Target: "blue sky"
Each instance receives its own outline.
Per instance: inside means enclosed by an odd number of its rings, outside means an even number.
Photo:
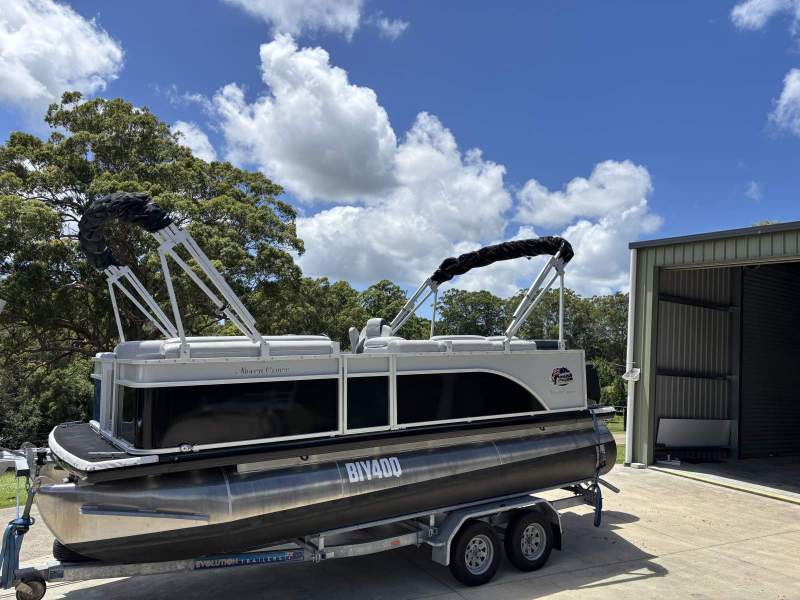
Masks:
[[[60,28],[67,46],[75,36],[87,38],[102,56],[73,59],[88,62],[73,80],[13,55],[14,63],[50,91],[78,80],[91,95],[118,96],[150,108],[166,122],[192,124],[189,133],[209,138],[189,147],[265,172],[285,187],[302,215],[298,226],[310,249],[300,263],[308,274],[350,279],[362,287],[383,274],[410,286],[448,254],[506,238],[535,234],[569,234],[577,241],[574,286],[585,294],[624,288],[627,241],[750,225],[762,219],[800,219],[800,70],[794,87],[793,69],[800,68],[799,39],[795,35],[800,6],[795,0],[644,2],[333,2],[314,0],[304,16],[291,0],[255,1],[248,12],[232,1],[113,2],[77,0],[48,9],[51,0],[20,1],[16,20],[45,38],[48,25],[37,26],[37,18]],[[44,133],[36,123],[48,92],[15,96],[16,80],[8,80],[0,96],[0,136],[24,128]],[[463,282],[465,286],[506,293],[522,283],[530,270],[514,266]],[[396,39],[378,25],[381,18],[394,22]],[[0,58],[16,49],[0,40]],[[101,82],[84,80],[94,68]]]

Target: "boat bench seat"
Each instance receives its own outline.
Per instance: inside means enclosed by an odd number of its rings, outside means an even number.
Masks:
[[[364,347],[364,353],[421,353],[434,352],[438,353],[451,352],[501,352],[505,350],[504,340],[503,336],[488,337],[472,335],[456,335],[452,336],[435,336],[428,340],[407,340],[401,337],[393,336],[374,337],[366,340]],[[537,349],[535,341],[514,339],[510,343],[510,351],[529,351]]]
[[[212,337],[186,337],[191,358],[261,357],[261,346],[244,336],[214,336]],[[338,344],[332,341],[326,336],[283,335],[285,336],[263,336],[270,356],[332,355],[338,352]],[[173,338],[165,340],[132,341],[119,344],[115,350],[116,358],[141,360],[156,359],[172,359],[180,357],[180,339]]]

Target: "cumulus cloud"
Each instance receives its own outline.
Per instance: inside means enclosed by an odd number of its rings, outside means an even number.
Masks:
[[[383,192],[393,185],[396,138],[385,110],[379,104],[373,90],[351,84],[345,71],[330,64],[328,52],[321,48],[298,48],[291,36],[279,34],[274,41],[261,46],[262,79],[271,92],[248,104],[242,88],[234,84],[227,85],[213,97],[228,145],[229,158],[234,162],[257,164],[270,176],[301,198],[349,201]]]
[[[38,108],[58,99],[63,92],[76,90],[88,95],[104,90],[108,82],[116,78],[123,64],[123,51],[120,45],[92,20],[86,20],[68,6],[49,0],[19,0],[11,2],[0,2],[0,100],[21,106]]]
[[[192,122],[178,121],[171,127],[171,131],[179,135],[179,143],[184,146],[190,149],[196,157],[208,162],[215,161],[217,158],[216,153],[208,137],[202,129],[196,124]]]
[[[570,265],[568,278],[571,286],[583,293],[608,293],[626,287],[628,282],[628,255],[627,242],[654,232],[661,224],[661,218],[651,212],[648,199],[653,187],[647,168],[627,160],[621,162],[609,160],[598,164],[588,178],[577,177],[567,183],[563,190],[550,190],[535,180],[529,180],[518,194],[517,220],[539,226],[557,227],[568,226],[560,233],[576,247],[576,256]]]
[[[790,132],[800,137],[800,69],[792,69],[784,78],[783,87],[782,91],[769,118],[771,122],[779,128]]]
[[[229,83],[212,100],[226,144],[228,158],[235,162],[255,165],[297,197],[307,200],[297,221],[298,235],[305,241],[306,251],[298,260],[306,274],[347,280],[363,286],[385,277],[410,286],[429,276],[442,259],[510,238],[562,233],[575,243],[577,256],[570,270],[569,285],[582,293],[605,292],[627,287],[627,242],[656,229],[661,220],[648,208],[652,185],[647,168],[628,161],[603,161],[586,177],[578,177],[553,192],[533,178],[514,196],[505,181],[505,167],[485,158],[479,149],[461,149],[452,132],[435,116],[421,111],[408,131],[398,139],[373,90],[350,83],[346,72],[330,64],[329,55],[320,48],[298,48],[290,36],[280,36],[261,47],[262,75],[269,92],[249,102],[240,86]],[[506,296],[529,284],[541,261],[507,261],[460,277],[455,284],[466,289],[487,289]],[[309,202],[315,199],[336,205]]]
[[[410,22],[399,19],[391,19],[381,16],[375,22],[381,36],[392,40],[396,40],[408,29]]]
[[[227,3],[238,7],[270,24],[274,33],[286,33],[296,36],[306,32],[329,31],[342,34],[349,39],[359,26],[363,0],[225,0]]]
[[[511,205],[511,198],[504,185],[504,167],[483,159],[478,151],[460,152],[452,133],[435,117],[422,112],[397,149],[396,187],[385,196],[360,206],[337,206],[297,220],[298,233],[305,241],[306,253],[300,260],[301,267],[309,274],[322,274],[366,284],[385,277],[404,282],[415,282],[428,276],[443,258],[458,251],[455,242],[466,244],[464,251],[478,247],[481,241],[501,235],[505,226],[504,214]]]
[[[792,14],[793,20],[792,29],[796,32],[800,17],[800,0],[747,0],[734,6],[731,12],[731,18],[734,24],[741,29],[756,30],[763,28],[773,16],[784,13]]]
[[[554,227],[565,225],[579,216],[590,217],[599,217],[624,210],[629,206],[632,199],[639,200],[644,199],[652,187],[648,171],[643,167],[635,165],[631,162],[606,161],[597,165],[589,178],[577,177],[569,182],[563,191],[551,192],[536,180],[530,179],[518,194],[519,202],[516,220]]]

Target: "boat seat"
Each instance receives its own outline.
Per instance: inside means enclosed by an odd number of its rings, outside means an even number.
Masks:
[[[364,353],[411,353],[444,352],[448,351],[445,343],[434,340],[407,340],[401,337],[393,336],[369,338],[364,342]]]
[[[261,357],[261,347],[244,336],[187,337],[191,358]],[[338,344],[332,341],[327,336],[285,335],[283,336],[263,336],[263,340],[266,342],[270,356],[293,356],[330,355],[338,352]],[[180,338],[171,338],[166,340],[131,341],[119,344],[115,350],[117,359],[135,359],[139,360],[158,359],[171,359],[180,357]]]

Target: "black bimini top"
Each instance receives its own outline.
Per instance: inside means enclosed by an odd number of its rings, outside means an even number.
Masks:
[[[166,212],[156,204],[152,202],[146,193],[117,192],[103,197],[91,203],[82,216],[79,223],[79,243],[90,265],[101,271],[110,266],[122,266],[108,247],[104,229],[106,221],[115,219],[141,227],[149,232],[156,232],[170,225],[172,221]]]
[[[571,244],[562,238],[553,236],[521,240],[509,241],[494,245],[486,246],[475,251],[469,252],[456,257],[446,258],[439,266],[430,278],[435,284],[441,284],[450,280],[455,276],[464,274],[473,269],[483,267],[499,261],[542,255],[554,255],[560,252],[560,258],[566,264],[573,258],[574,254]]]

